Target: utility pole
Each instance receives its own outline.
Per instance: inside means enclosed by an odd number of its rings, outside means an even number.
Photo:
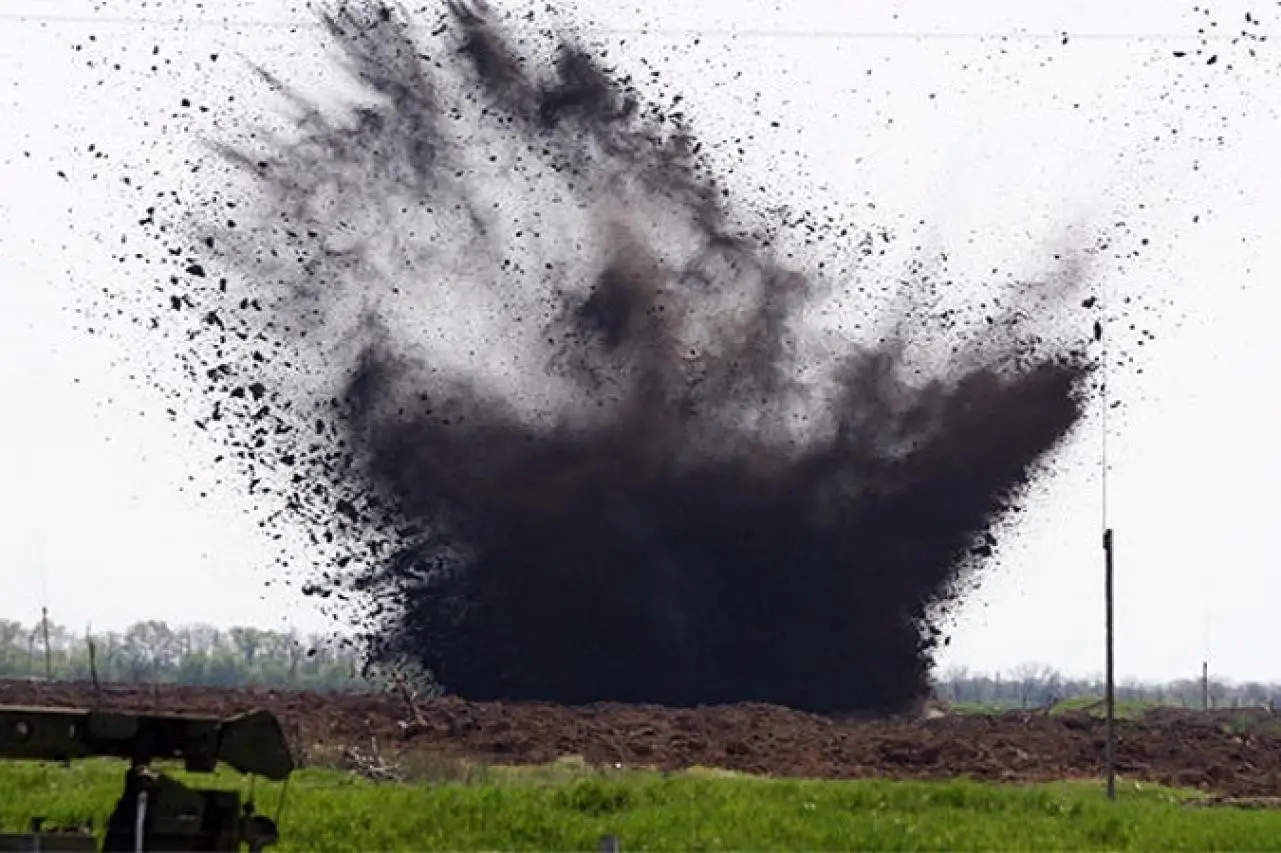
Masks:
[[[51,682],[52,677],[51,652],[49,634],[48,618],[47,607],[42,607],[41,629],[43,637],[46,681]]]
[[[45,557],[45,542],[43,530],[40,532],[38,542],[38,564],[41,583],[41,591],[42,601],[40,629],[44,645],[45,675],[46,682],[52,682],[52,672],[48,617],[48,586],[47,569]]]
[[[1106,649],[1105,688],[1106,722],[1106,781],[1107,797],[1109,801],[1115,801],[1115,702],[1114,679],[1114,584],[1113,531],[1109,528],[1104,531],[1103,544],[1105,555],[1105,602],[1106,620],[1105,639]]]
[[[1105,334],[1105,329],[1110,323],[1110,303],[1106,276],[1102,283],[1101,317],[1094,324],[1094,338],[1101,346],[1101,386],[1102,409],[1100,416],[1100,504],[1105,562],[1105,643],[1106,655],[1105,678],[1106,732],[1106,792],[1109,801],[1115,801],[1115,684],[1114,661],[1114,586],[1113,529],[1109,526],[1108,497],[1109,460],[1108,453],[1108,414],[1111,407],[1108,375],[1110,366],[1109,353],[1109,339]]]
[[[1202,666],[1201,689],[1202,687],[1202,709],[1207,712],[1210,707],[1210,690],[1208,670],[1208,661],[1203,661]]]

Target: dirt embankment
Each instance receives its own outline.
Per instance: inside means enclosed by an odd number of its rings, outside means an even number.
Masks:
[[[749,704],[691,709],[605,704],[581,707],[523,703],[473,703],[451,698],[418,702],[415,712],[396,695],[320,694],[250,688],[234,690],[163,685],[107,685],[97,695],[91,685],[80,683],[47,684],[0,680],[0,703],[91,706],[96,700],[104,707],[227,715],[258,707],[274,711],[302,744],[332,746],[369,743],[371,737],[391,750],[420,750],[503,763],[540,763],[579,754],[590,762],[677,769],[697,765],[781,776],[828,778],[930,778],[962,776],[1012,782],[1099,776],[1103,773],[1104,730],[1102,721],[1083,715],[1053,716],[1015,712],[992,716],[952,715],[937,718],[844,722],[773,706]],[[1140,720],[1118,722],[1118,771],[1123,777],[1241,796],[1281,795],[1281,718],[1258,712],[1210,715],[1195,712],[1160,711]]]

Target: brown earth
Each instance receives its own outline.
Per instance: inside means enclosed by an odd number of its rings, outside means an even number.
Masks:
[[[1105,735],[1103,721],[1082,714],[1053,716],[1032,712],[844,722],[773,706],[751,704],[690,709],[604,704],[576,708],[541,704],[472,703],[453,698],[420,701],[413,706],[395,695],[301,693],[266,689],[223,689],[175,686],[108,685],[98,693],[101,707],[227,715],[261,706],[278,714],[299,744],[322,749],[376,743],[389,752],[473,758],[497,763],[536,764],[575,754],[592,763],[677,769],[698,765],[781,776],[833,778],[932,778],[964,776],[999,781],[1042,781],[1102,776]],[[1122,778],[1204,789],[1224,795],[1258,797],[1281,795],[1281,718],[1264,711],[1212,712],[1161,710],[1138,720],[1118,721],[1118,771]],[[95,692],[90,684],[0,680],[0,704],[93,705]]]

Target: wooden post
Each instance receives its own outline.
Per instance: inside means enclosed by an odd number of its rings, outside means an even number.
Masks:
[[[1103,544],[1105,553],[1105,621],[1106,667],[1105,671],[1106,737],[1106,788],[1109,801],[1115,801],[1115,727],[1114,652],[1114,574],[1113,551],[1113,531],[1109,527],[1104,534]]]

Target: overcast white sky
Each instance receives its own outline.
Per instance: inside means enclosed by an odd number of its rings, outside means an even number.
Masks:
[[[990,267],[1035,276],[1069,224],[1091,232],[1111,225],[1120,251],[1141,248],[1139,257],[1096,270],[1116,302],[1129,293],[1172,306],[1134,319],[1157,338],[1142,347],[1121,321],[1115,347],[1138,355],[1138,366],[1114,373],[1115,392],[1126,404],[1111,421],[1109,515],[1118,542],[1118,665],[1120,673],[1153,679],[1196,674],[1203,656],[1225,677],[1281,679],[1271,640],[1281,585],[1273,534],[1281,473],[1281,408],[1268,381],[1281,363],[1281,344],[1272,332],[1281,241],[1268,240],[1281,218],[1276,42],[1230,44],[1251,10],[1259,32],[1281,40],[1281,14],[1274,5],[1222,4],[1205,16],[1173,0],[1119,3],[994,0],[842,3],[810,0],[685,3],[653,0],[641,11],[604,0],[584,0],[577,7],[630,68],[650,60],[686,98],[703,137],[751,135],[737,180],[803,207],[874,202],[888,225],[927,221],[926,231],[977,282]],[[107,173],[125,159],[171,170],[193,140],[171,116],[182,96],[211,103],[239,87],[244,67],[208,54],[243,55],[313,87],[333,86],[318,34],[295,4],[267,1],[209,4],[7,0],[0,9],[0,521],[0,617],[32,621],[46,603],[53,618],[75,627],[117,628],[139,618],[316,629],[327,624],[302,598],[262,587],[274,553],[233,486],[204,500],[179,489],[212,455],[199,434],[167,423],[161,398],[129,375],[142,367],[133,342],[73,332],[74,308],[120,274],[104,259],[140,206]],[[981,588],[963,609],[944,663],[992,671],[1038,660],[1081,675],[1102,669],[1099,426],[1091,423],[1059,457]],[[1172,53],[1200,49],[1198,29],[1214,22],[1216,62]],[[106,164],[86,152],[91,143],[110,155]]]

